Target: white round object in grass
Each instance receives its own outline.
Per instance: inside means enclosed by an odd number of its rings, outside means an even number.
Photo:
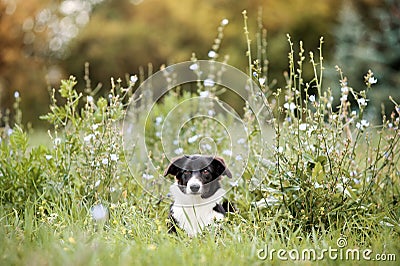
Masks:
[[[96,204],[98,205],[94,205],[91,209],[91,214],[93,219],[98,222],[101,221],[106,221],[108,217],[108,212],[107,208],[104,205],[100,204]]]

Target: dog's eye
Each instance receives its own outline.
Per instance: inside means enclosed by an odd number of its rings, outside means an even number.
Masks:
[[[202,174],[207,175],[209,174],[209,171],[207,169],[203,169],[205,170],[202,170]]]

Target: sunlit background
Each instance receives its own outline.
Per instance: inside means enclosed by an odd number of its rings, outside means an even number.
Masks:
[[[358,90],[365,89],[363,77],[371,68],[378,80],[371,95],[375,103],[368,106],[370,114],[381,114],[381,103],[385,103],[387,114],[393,108],[388,99],[390,94],[400,102],[400,2],[395,0],[368,0],[350,1],[326,0],[322,1],[308,0],[286,0],[244,1],[222,0],[183,1],[137,0],[0,0],[0,86],[1,112],[11,109],[15,96],[22,96],[23,120],[39,126],[47,126],[38,120],[38,116],[47,112],[51,89],[59,86],[60,80],[71,75],[76,75],[82,90],[85,85],[84,77],[85,63],[89,63],[92,86],[102,83],[102,93],[110,89],[110,77],[125,79],[127,75],[138,74],[141,67],[146,74],[150,63],[155,71],[161,66],[189,60],[194,52],[199,59],[207,59],[217,34],[217,29],[223,19],[227,21],[219,54],[220,58],[229,55],[228,63],[242,70],[246,71],[246,44],[243,28],[242,10],[247,9],[251,36],[255,36],[261,15],[263,25],[267,30],[270,67],[270,78],[277,80],[276,88],[285,86],[283,72],[287,70],[287,54],[289,50],[286,34],[290,34],[296,45],[302,39],[306,50],[318,50],[320,36],[324,37],[324,57],[328,75],[326,85],[340,91],[334,66],[338,64],[349,78],[349,85]]]

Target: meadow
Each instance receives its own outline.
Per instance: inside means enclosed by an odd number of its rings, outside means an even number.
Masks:
[[[174,88],[156,102],[152,95],[135,93],[152,73],[111,80],[111,89],[103,96],[91,85],[88,65],[85,84],[81,84],[73,77],[61,81],[60,87],[52,91],[49,112],[40,118],[49,122],[50,128],[40,139],[22,121],[19,106],[21,95],[15,94],[14,110],[2,116],[0,171],[0,265],[7,265],[228,265],[256,265],[289,263],[312,264],[395,264],[399,260],[400,208],[400,151],[399,140],[400,106],[392,98],[393,106],[384,107],[394,112],[389,116],[383,115],[378,122],[370,120],[367,114],[369,100],[368,95],[378,81],[371,70],[364,74],[365,88],[352,88],[340,67],[336,68],[338,83],[330,88],[324,84],[323,38],[316,52],[306,52],[301,42],[294,44],[289,35],[288,71],[285,75],[286,83],[281,86],[268,76],[267,42],[264,29],[260,28],[252,43],[244,12],[245,34],[248,46],[246,57],[249,67],[245,71],[258,90],[249,85],[248,95],[240,108],[229,108],[219,104],[224,92],[230,89],[218,85],[219,71],[209,73],[214,80],[202,79],[186,86],[174,86],[177,77],[162,71],[167,84]],[[211,151],[221,155],[230,162],[235,178],[231,180],[224,179],[225,197],[234,202],[238,211],[227,215],[225,220],[207,228],[201,235],[190,239],[184,232],[167,234],[167,219],[171,200],[168,195],[169,180],[163,177],[163,171],[168,162],[166,151],[176,155]],[[209,53],[211,63],[219,61],[219,46],[222,37],[218,37]],[[197,71],[198,60],[194,54],[189,64]],[[168,117],[172,113],[183,120],[182,124]],[[307,79],[303,76],[304,70],[311,71],[313,78]],[[208,117],[199,119],[195,114],[207,112]],[[249,107],[266,105],[257,112]],[[145,151],[135,142],[144,141]],[[246,129],[240,132],[236,119]],[[266,130],[259,121],[268,121]],[[227,21],[221,21],[221,33]]]

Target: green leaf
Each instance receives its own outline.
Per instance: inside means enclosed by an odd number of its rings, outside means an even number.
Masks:
[[[77,83],[76,78],[73,76],[69,76],[71,77],[67,80],[61,80],[61,84],[59,92],[63,98],[68,98],[72,96],[73,94],[73,89],[74,87]]]
[[[325,177],[325,172],[324,168],[320,162],[316,162],[316,163],[312,171],[312,179],[313,181],[317,181],[319,183],[323,182]]]
[[[316,160],[317,163],[318,161],[321,165],[325,165],[327,162],[327,157],[325,156],[318,156]]]

